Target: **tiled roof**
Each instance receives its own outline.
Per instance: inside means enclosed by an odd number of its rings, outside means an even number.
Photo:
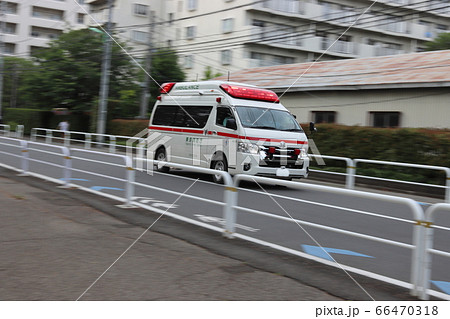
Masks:
[[[285,90],[287,88],[293,90],[360,89],[364,88],[401,87],[450,86],[450,50],[437,51],[368,58],[351,59],[332,61],[300,63],[247,69],[230,74],[230,81],[245,83],[266,88]],[[221,76],[216,80],[226,80],[228,76]]]

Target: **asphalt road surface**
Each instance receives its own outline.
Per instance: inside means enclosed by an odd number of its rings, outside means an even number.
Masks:
[[[382,201],[327,193],[309,190],[297,190],[275,185],[244,182],[239,186],[239,206],[276,215],[377,237],[412,245],[414,224],[414,217],[406,206]],[[395,246],[306,226],[295,223],[238,210],[236,232],[267,243],[272,243],[293,251],[314,256],[323,260],[359,269],[405,282],[410,282],[412,250],[408,248]],[[223,227],[223,206],[180,196],[181,193],[219,202],[223,201],[224,187],[210,182],[210,176],[177,170],[173,170],[167,174],[155,172],[151,175],[144,172],[136,172],[135,200],[150,209],[162,213],[166,211],[179,216],[218,227]],[[85,188],[120,197],[124,197],[126,170],[121,167],[124,163],[122,158],[108,155],[89,154],[74,151],[72,163],[73,170],[70,182]],[[29,151],[30,157],[41,162],[30,162],[30,171],[58,179],[63,177],[62,168],[47,164],[52,163],[62,166],[64,158],[37,151]],[[450,295],[450,259],[439,256],[433,256],[432,279],[432,288]],[[449,214],[437,213],[436,224],[442,227],[435,231],[435,249],[446,250],[448,246],[450,219]],[[3,163],[16,167],[20,165],[18,159],[0,153]],[[58,152],[57,148],[46,146],[45,151]],[[90,162],[76,158],[90,158]],[[168,193],[163,190],[167,189],[177,193]],[[427,208],[427,203],[421,203],[422,207]],[[322,248],[328,251],[329,255],[323,252]],[[79,171],[88,171],[94,174]],[[139,184],[151,186],[145,187]]]

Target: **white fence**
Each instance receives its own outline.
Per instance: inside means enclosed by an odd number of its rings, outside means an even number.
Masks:
[[[23,138],[24,130],[24,125],[18,125],[16,126],[16,130],[15,132],[11,131],[11,129],[10,125],[0,124],[0,135],[7,137],[10,137]]]
[[[310,154],[311,157],[316,158],[330,159],[334,160],[343,161],[346,163],[346,173],[335,172],[322,170],[310,170],[316,172],[345,176],[346,180],[346,188],[350,189],[354,189],[355,185],[355,177],[361,178],[392,182],[399,183],[403,183],[413,185],[440,188],[445,190],[445,202],[450,204],[450,168],[446,167],[405,163],[384,161],[363,159],[354,159],[343,157]],[[364,163],[380,165],[387,165],[392,166],[413,168],[431,170],[441,171],[445,173],[446,177],[444,185],[429,184],[391,179],[361,175],[357,175],[356,171],[358,163]]]
[[[251,237],[236,233],[236,217],[238,210],[286,222],[315,228],[403,248],[412,251],[412,259],[406,266],[412,267],[410,281],[406,287],[410,288],[411,294],[426,300],[430,294],[450,301],[450,296],[433,290],[429,289],[430,276],[432,264],[430,254],[437,254],[444,257],[450,257],[450,252],[433,249],[433,229],[444,228],[436,225],[432,225],[434,213],[444,210],[450,210],[450,204],[437,204],[429,208],[425,215],[419,204],[411,199],[338,188],[287,181],[277,180],[276,183],[290,188],[312,190],[324,193],[348,195],[403,205],[410,213],[411,218],[403,222],[412,225],[411,243],[397,241],[366,234],[362,232],[355,232],[274,214],[245,207],[238,206],[239,188],[239,183],[244,180],[262,183],[273,183],[274,179],[244,175],[236,175],[233,180],[230,175],[226,172],[172,163],[151,161],[151,165],[162,165],[207,174],[221,175],[224,181],[223,192],[223,201],[217,201],[144,184],[135,182],[135,170],[132,166],[132,159],[125,155],[112,154],[81,149],[70,149],[64,146],[50,145],[4,137],[0,137],[0,155],[14,158],[14,165],[10,166],[0,163],[1,166],[18,170],[23,173],[54,181],[66,187],[77,185],[77,179],[72,179],[72,174],[87,174],[109,179],[124,185],[123,196],[114,196],[103,192],[82,188],[100,195],[115,199],[124,203],[123,207],[130,207],[137,206],[149,208],[145,205],[133,200],[135,187],[140,187],[157,190],[221,206],[223,207],[224,228],[217,227],[165,211],[160,213],[194,224],[221,232],[228,238],[238,237],[247,240],[265,244],[275,248],[290,252],[303,257],[310,258],[307,254],[285,248],[276,244],[264,242]],[[116,177],[88,169],[90,164],[96,164],[116,167],[119,171],[124,172],[124,177]],[[34,165],[39,165],[59,169],[50,171],[52,176],[37,173]],[[384,277],[380,278],[395,285],[401,282],[394,278]],[[57,163],[39,158],[41,154],[57,159]],[[380,279],[376,274],[361,270],[364,275],[375,278]],[[81,162],[80,168],[73,167],[74,160]],[[108,161],[95,159],[97,157],[108,158]],[[297,198],[288,198],[292,200],[300,200]],[[350,271],[355,268],[349,267]]]
[[[60,143],[67,147],[76,146],[80,146],[87,150],[96,147],[105,149],[111,153],[115,153],[122,148],[130,152],[131,145],[129,145],[129,141],[132,140],[134,144],[138,144],[144,139],[135,137],[115,135],[70,131],[64,131],[52,129],[40,128],[32,128],[30,136],[31,141],[38,141],[40,137],[47,143],[59,142]]]

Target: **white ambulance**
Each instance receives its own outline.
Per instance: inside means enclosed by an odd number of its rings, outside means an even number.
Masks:
[[[309,169],[308,140],[303,130],[294,117],[279,101],[278,96],[274,92],[245,84],[219,81],[167,83],[161,86],[161,95],[158,97],[150,118],[149,133],[150,148],[156,161],[186,164],[227,171],[231,174],[246,174],[287,179],[307,177]],[[213,180],[218,183],[222,182],[220,175],[214,175]],[[168,172],[169,166],[159,166],[159,170]]]

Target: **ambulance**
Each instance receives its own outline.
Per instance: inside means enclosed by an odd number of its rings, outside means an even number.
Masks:
[[[294,117],[280,102],[277,93],[246,84],[221,81],[166,83],[161,86],[160,92],[150,118],[148,137],[149,148],[154,159],[160,163],[169,162],[166,166],[155,166],[159,171],[169,171],[171,162],[226,171],[232,174],[245,174],[286,179],[307,177],[309,172],[308,141],[305,133]],[[213,175],[214,182],[221,183],[223,178],[219,175]]]

